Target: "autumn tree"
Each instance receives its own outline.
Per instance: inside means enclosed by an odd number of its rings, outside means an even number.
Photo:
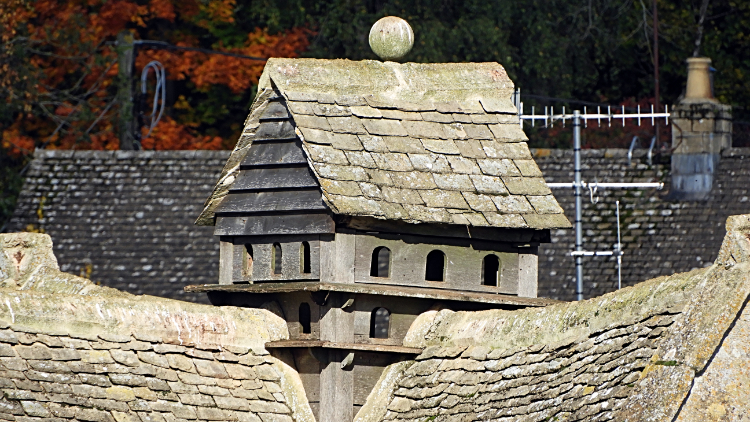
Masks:
[[[138,40],[156,40],[183,47],[199,48],[261,58],[276,57],[294,57],[307,48],[312,31],[302,26],[269,31],[258,21],[243,21],[240,26],[234,18],[241,10],[234,0],[204,1],[138,0],[9,0],[0,4],[2,35],[0,51],[0,91],[4,100],[0,105],[0,216],[8,216],[15,192],[20,188],[19,170],[29,159],[35,148],[60,149],[118,149],[118,82],[118,53],[123,47],[117,44],[117,34],[127,30]],[[265,62],[203,52],[142,48],[137,53],[135,69],[138,73],[150,61],[157,60],[165,67],[168,87],[165,103],[168,110],[141,145],[146,149],[218,149],[231,147],[240,130],[241,116],[245,115]],[[148,102],[153,94],[153,76],[150,76]],[[149,128],[142,128],[144,136]]]

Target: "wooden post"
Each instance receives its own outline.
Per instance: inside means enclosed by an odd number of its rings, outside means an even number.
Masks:
[[[220,252],[219,275],[219,284],[224,285],[229,285],[233,283],[234,265],[234,246],[231,238],[227,239],[222,239],[220,242]]]
[[[349,422],[353,420],[353,374],[351,368],[343,364],[349,351],[332,349],[328,353],[328,358],[323,367],[320,377],[320,409],[317,421],[323,422]],[[338,293],[331,293],[326,304],[321,308],[320,331],[320,339],[324,341],[354,343],[354,314],[351,308],[345,309],[341,308],[354,296]]]
[[[528,248],[519,248],[519,268],[518,291],[518,296],[523,297],[535,298],[538,294],[538,247],[530,247]]]
[[[136,133],[137,127],[134,106],[134,83],[133,76],[135,56],[135,52],[133,42],[133,35],[127,31],[123,31],[118,34],[118,42],[117,46],[119,70],[118,77],[118,101],[120,106],[119,115],[119,128],[120,150],[133,150],[138,148]]]

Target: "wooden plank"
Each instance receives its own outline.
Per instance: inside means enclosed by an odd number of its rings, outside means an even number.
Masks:
[[[319,185],[317,181],[309,168],[307,163],[294,165],[297,167],[267,168],[253,168],[241,170],[238,177],[231,186],[230,192],[261,189],[318,187]]]
[[[269,121],[261,122],[255,134],[255,139],[278,139],[295,138],[296,136],[293,125],[290,120],[282,120],[278,121]]]
[[[491,293],[517,294],[517,272],[507,272],[502,275],[513,283],[509,290],[503,283],[499,286],[487,286],[482,284],[482,275],[483,259],[488,255],[495,255],[504,263],[516,263],[518,249],[505,244],[463,239],[443,244],[422,243],[436,239],[423,236],[370,235],[361,234],[356,236],[356,254],[354,266],[355,272],[355,282],[416,286],[455,290],[468,290]],[[377,247],[388,247],[391,255],[390,277],[370,277],[372,254]],[[444,281],[428,281],[425,279],[427,255],[436,249],[445,254]],[[505,252],[489,249],[474,249],[476,243],[482,243],[486,246],[493,246],[498,249],[512,252]],[[448,243],[460,243],[455,246]]]
[[[278,120],[287,119],[291,118],[285,105],[282,101],[272,101],[268,105],[261,115],[259,119],[262,122],[272,120]]]
[[[342,283],[353,283],[355,275],[354,267],[355,257],[355,244],[356,236],[351,234],[337,233],[335,238],[336,256],[334,260],[334,277],[331,282]]]
[[[322,234],[333,233],[335,229],[335,223],[329,214],[325,213],[304,214],[285,214],[275,215],[234,217],[236,216],[217,216],[214,235],[241,236],[264,235]]]
[[[476,292],[458,291],[443,289],[358,283],[354,284],[315,282],[288,282],[284,283],[269,283],[246,285],[193,285],[184,287],[186,292],[266,293],[283,293],[303,291],[312,292],[322,292],[335,291],[386,296],[405,297],[424,299],[482,303],[515,307],[541,307],[564,302],[546,298],[527,298],[508,295]]]
[[[538,283],[538,247],[531,248],[521,248],[519,256],[519,263],[518,268],[519,272],[518,285],[518,295],[522,297],[537,297]]]
[[[240,166],[241,170],[255,166],[275,166],[293,164],[308,164],[299,140],[293,141],[285,141],[261,143],[254,143],[251,147]]]
[[[320,401],[319,420],[322,422],[351,422],[353,418],[353,371],[342,369],[342,362],[348,354],[348,351],[338,350],[328,350],[329,362],[321,372],[320,383]]]
[[[247,257],[247,253],[244,244],[233,244],[233,257],[232,280],[233,283],[242,283],[251,281],[252,276],[247,274],[246,267]]]
[[[265,348],[320,348],[361,351],[390,353],[421,354],[423,349],[403,346],[357,343],[349,342],[334,342],[318,340],[279,340],[265,343]]]
[[[220,262],[219,269],[219,284],[224,285],[232,284],[232,279],[234,251],[234,246],[230,237],[229,239],[221,239],[220,242],[219,258]]]
[[[414,224],[393,220],[382,220],[369,217],[350,216],[341,219],[340,227],[370,232],[377,232],[444,237],[479,239],[508,243],[520,244],[539,243],[549,243],[550,230],[519,229],[509,229],[485,227],[478,227],[432,223]]]
[[[316,188],[303,188],[305,189],[273,191],[264,191],[245,193],[230,193],[225,197],[215,211],[216,215],[260,212],[283,211],[289,211],[328,210],[327,206],[323,203],[321,191]]]

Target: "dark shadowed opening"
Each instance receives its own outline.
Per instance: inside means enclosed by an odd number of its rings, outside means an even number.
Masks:
[[[300,248],[300,273],[307,274],[311,273],[311,259],[310,246],[308,242],[302,242]]]
[[[389,334],[390,318],[390,311],[385,308],[380,307],[373,310],[371,314],[370,331],[370,338],[388,338]]]
[[[253,249],[251,244],[245,244],[246,253],[245,266],[245,273],[248,277],[252,276],[253,266]]]
[[[500,278],[500,258],[497,257],[497,255],[487,255],[482,262],[482,283],[486,286],[497,286],[497,282]]]
[[[378,247],[373,250],[371,263],[370,274],[371,277],[381,277],[385,278],[390,277],[390,249],[386,247]]]
[[[439,281],[441,282],[445,280],[445,254],[439,250],[432,250],[427,256],[426,263],[425,280],[430,281]]]
[[[303,334],[307,334],[311,333],[311,311],[310,307],[308,303],[301,303],[299,309],[299,321],[301,325]]]
[[[282,249],[279,243],[274,243],[272,249],[272,274],[278,275],[282,274]]]
[[[489,286],[498,286],[500,263],[499,258],[495,255],[487,255],[483,260],[482,271],[483,275],[482,284]]]

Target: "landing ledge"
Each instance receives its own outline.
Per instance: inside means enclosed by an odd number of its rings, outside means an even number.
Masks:
[[[279,348],[314,348],[335,349],[361,351],[374,352],[381,352],[420,355],[424,349],[393,345],[333,342],[318,340],[282,340],[269,342],[265,344],[266,349]]]
[[[544,298],[525,298],[511,295],[417,287],[360,283],[350,284],[306,281],[308,282],[293,282],[225,285],[211,284],[185,286],[184,291],[192,293],[252,293],[261,294],[303,292],[339,292],[415,298],[492,304],[519,307],[543,307],[561,302],[556,300]]]

